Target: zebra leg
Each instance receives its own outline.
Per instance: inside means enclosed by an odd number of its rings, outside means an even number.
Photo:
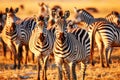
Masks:
[[[82,80],[85,80],[85,73],[87,65],[87,62],[85,60],[81,62],[81,68],[82,76]]]
[[[65,62],[63,68],[64,80],[70,80],[70,69],[68,64],[66,63]]]
[[[18,69],[20,69],[21,65],[21,63],[20,63],[22,59],[22,46],[18,46]]]
[[[48,57],[50,56],[46,56],[44,60],[43,68],[42,73],[42,78],[43,80],[47,80],[47,74],[46,73],[47,67]]]
[[[108,53],[108,59],[110,64],[112,64],[111,55],[113,50],[113,46],[112,49],[111,47]]]
[[[40,71],[41,67],[40,62],[40,57],[38,55],[38,73],[37,80],[40,80]]]
[[[110,49],[110,47],[106,47],[108,48],[105,48],[105,58],[107,67],[110,67],[108,57],[108,53]]]
[[[58,80],[62,80],[62,67],[63,59],[59,57],[55,56],[55,61],[58,71]]]
[[[57,65],[58,67],[58,80],[62,80],[62,65]]]
[[[3,54],[6,59],[6,51],[7,53],[6,45],[2,39],[3,38],[0,39],[2,44],[3,50]]]
[[[29,49],[28,45],[25,45],[26,54],[25,52],[26,56],[25,54],[25,65],[27,65],[28,57],[28,53]]]
[[[15,45],[13,43],[7,46],[9,47],[9,48],[12,53],[13,55],[14,53],[14,64],[13,69],[16,69],[17,65],[16,64],[17,57]]]
[[[70,65],[70,80],[76,80],[77,79],[76,76],[75,67],[76,63],[74,62],[72,62],[68,65]]]
[[[101,67],[105,67],[103,60],[104,47],[102,42],[99,42],[98,46],[97,44],[99,51],[100,59]]]

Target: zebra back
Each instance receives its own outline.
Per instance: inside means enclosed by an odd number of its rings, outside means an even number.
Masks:
[[[69,25],[69,24],[68,22],[67,30],[68,32],[73,34],[74,36],[75,34],[76,39],[80,41],[81,44],[85,46],[86,53],[89,55],[90,55],[90,38],[87,30],[83,29],[78,27],[78,25],[74,23],[75,24]]]

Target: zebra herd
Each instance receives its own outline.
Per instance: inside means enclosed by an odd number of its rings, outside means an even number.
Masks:
[[[42,78],[43,80],[47,80],[47,76],[46,72],[47,68],[47,64],[49,60],[49,56],[51,56],[54,58],[56,66],[58,67],[58,80],[62,80],[62,72],[66,74],[64,74],[66,80],[75,80],[77,79],[76,74],[75,67],[77,63],[81,63],[82,80],[86,79],[85,78],[85,73],[87,65],[90,62],[94,65],[93,57],[94,53],[95,41],[99,50],[101,66],[105,67],[104,63],[103,62],[103,54],[105,54],[106,66],[110,68],[110,63],[112,63],[111,59],[111,55],[113,48],[113,47],[117,47],[120,46],[120,28],[119,30],[120,17],[119,13],[115,11],[113,11],[104,18],[94,18],[90,13],[83,9],[77,9],[75,6],[74,10],[75,14],[75,18],[73,20],[69,20],[70,12],[69,10],[63,11],[61,7],[57,5],[50,9],[49,6],[44,3],[41,4],[39,4],[40,8],[40,10],[39,15],[25,18],[26,19],[21,19],[15,15],[18,11],[19,10],[18,8],[14,9],[12,7],[10,8],[6,8],[6,13],[0,13],[0,21],[1,37],[1,41],[4,45],[3,48],[5,52],[5,44],[10,50],[11,54],[15,55],[14,56],[14,67],[12,68],[16,69],[16,68],[20,69],[21,65],[22,57],[23,53],[23,46],[25,46],[26,53],[25,64],[27,64],[28,53],[29,49],[37,58],[38,66],[38,75],[37,79],[40,80],[40,76],[41,65],[42,67]],[[84,22],[84,26],[86,26],[86,29],[83,29],[77,24],[81,22]],[[43,64],[42,66],[41,62],[42,60]],[[18,62],[18,67],[17,64],[17,60]]]

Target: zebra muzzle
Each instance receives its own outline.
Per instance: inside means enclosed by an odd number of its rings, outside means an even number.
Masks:
[[[60,33],[59,36],[59,40],[64,41],[65,40],[65,36],[64,33]]]
[[[40,37],[39,37],[41,42],[43,42],[45,38],[44,34],[42,33],[40,33]]]

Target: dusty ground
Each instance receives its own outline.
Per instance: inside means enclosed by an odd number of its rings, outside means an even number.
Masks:
[[[99,57],[96,50],[95,53],[95,61],[96,63],[94,67],[89,64],[88,64],[86,72],[86,79],[84,80],[120,80],[120,56],[119,52],[120,52],[119,48],[115,48],[112,55],[112,63],[110,68],[101,68],[100,66]],[[0,80],[36,80],[37,78],[37,68],[36,64],[31,63],[30,62],[26,68],[23,64],[20,70],[17,69],[15,70],[12,69],[13,64],[13,60],[10,60],[9,56],[9,52],[8,50],[7,57],[8,58],[4,58],[1,54],[0,57]],[[51,70],[49,67],[47,73],[48,80],[58,80],[57,77],[57,70],[54,64],[53,63]],[[80,68],[78,67],[76,67],[76,71],[78,80],[80,80],[81,77],[80,74],[81,76],[80,72]],[[1,53],[2,55],[2,50]]]
[[[120,12],[120,1],[110,0],[53,0],[33,0],[0,0],[0,11],[5,11],[6,6],[7,7],[11,7],[12,6],[13,8],[20,7],[20,5],[24,5],[24,9],[19,8],[19,12],[16,15],[20,17],[20,18],[24,18],[29,16],[33,16],[33,15],[38,13],[39,9],[38,3],[40,2],[44,2],[47,3],[51,8],[53,5],[60,4],[58,5],[62,6],[63,10],[70,10],[71,14],[70,18],[72,19],[74,17],[73,14],[74,14],[73,7],[82,8],[90,7],[94,7],[98,9],[99,12],[97,13],[91,13],[95,16],[93,17],[103,17],[105,16],[112,11],[116,11]],[[90,65],[88,65],[86,72],[86,80],[120,80],[120,48],[115,48],[112,54],[112,63],[110,68],[102,68],[100,67],[99,56],[96,50],[95,57],[94,56],[96,64],[94,67]],[[2,53],[1,47],[0,49],[0,80],[36,80],[37,78],[37,68],[36,64],[29,63],[27,67],[25,69],[25,67],[23,64],[21,70],[12,70],[11,68],[13,65],[13,60],[10,60],[9,57],[9,52],[8,50],[7,58],[3,58]],[[57,71],[53,64],[52,69],[48,69],[48,73],[47,74],[48,80],[58,80],[57,77]],[[76,70],[77,72],[77,76],[78,80],[80,80],[80,71],[78,67]]]

